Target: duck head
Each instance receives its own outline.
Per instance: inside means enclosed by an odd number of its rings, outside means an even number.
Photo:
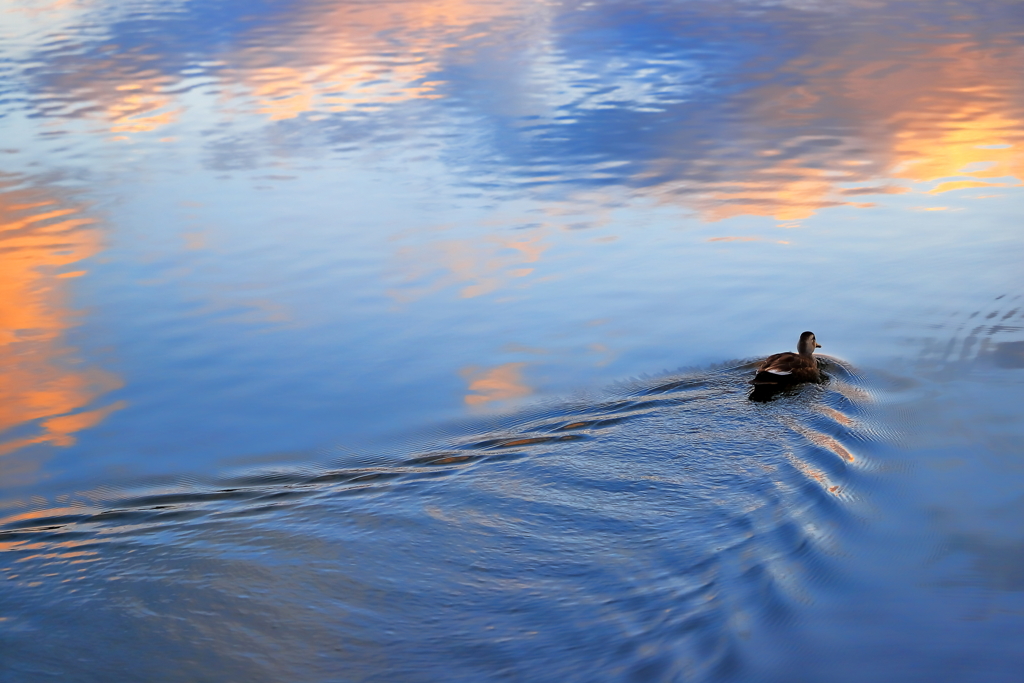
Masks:
[[[821,348],[821,345],[816,342],[815,336],[811,331],[806,331],[801,334],[798,344],[798,352],[802,355],[811,356],[816,348]]]

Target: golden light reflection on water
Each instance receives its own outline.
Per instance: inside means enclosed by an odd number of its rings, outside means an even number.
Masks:
[[[663,201],[684,205],[708,222],[751,215],[798,223],[829,207],[871,208],[874,204],[857,197],[909,191],[889,179],[938,184],[923,192],[934,194],[973,188],[1019,184],[1024,175],[1024,138],[1016,75],[1024,56],[1021,48],[1002,44],[916,42],[918,35],[897,32],[843,45],[808,42],[802,52],[776,70],[782,77],[742,95],[743,120],[725,122],[725,132],[704,151],[686,150],[644,163],[632,180]],[[372,111],[401,102],[445,97],[439,88],[445,65],[471,54],[507,29],[505,18],[540,12],[530,28],[540,39],[555,30],[542,5],[466,0],[440,0],[432,2],[351,4],[312,3],[282,17],[274,31],[263,28],[206,57],[218,83],[221,114],[229,118],[252,112],[273,121],[353,110]],[[109,132],[125,135],[156,130],[178,120],[187,107],[182,95],[171,92],[182,76],[161,71],[159,54],[146,47],[124,51],[111,44],[107,56],[65,64],[54,84],[72,117],[85,112],[104,118]],[[554,78],[551,69],[577,73],[579,64],[569,61],[539,70],[533,77]],[[500,87],[516,87],[534,71],[526,58],[517,77]],[[519,114],[544,114],[530,109],[530,97],[516,97]],[[899,57],[909,40],[919,51],[912,60]],[[739,142],[740,154],[723,153]],[[459,82],[445,88],[457,95]]]
[[[869,209],[874,204],[847,201],[843,198],[835,178],[820,168],[801,168],[797,162],[788,161],[776,166],[750,173],[749,178],[740,178],[730,183],[710,183],[701,189],[701,193],[693,202],[703,220],[713,222],[746,215],[774,217],[777,221],[799,221],[809,218],[821,209],[840,206],[852,206]]]
[[[785,420],[786,424],[792,429],[803,436],[811,443],[823,449],[830,451],[848,463],[854,463],[857,459],[839,440],[831,436],[804,426],[792,420]]]
[[[302,114],[335,113],[358,109],[367,112],[407,100],[441,98],[437,91],[440,56],[460,39],[479,37],[484,22],[519,9],[515,2],[493,3],[464,0],[446,0],[423,3],[313,4],[281,17],[276,32],[261,31],[255,44],[236,47],[210,55],[204,66],[215,68],[221,114],[229,119],[253,112],[274,121],[294,118]],[[152,132],[179,120],[187,108],[182,75],[165,70],[160,64],[163,57],[155,47],[135,47],[122,51],[117,44],[106,44],[93,59],[81,59],[78,55],[57,57],[56,77],[49,83],[48,113],[71,118],[84,116],[104,122],[107,131],[120,134],[111,139],[126,140],[131,133]],[[395,43],[395,31],[404,36],[400,46]]]
[[[525,397],[533,393],[533,389],[526,383],[522,375],[524,369],[528,364],[524,362],[511,362],[492,367],[484,368],[474,366],[464,367],[459,374],[467,381],[468,385],[464,401],[468,406],[478,407],[488,403]]]
[[[772,84],[757,91],[750,106],[764,126],[739,132],[751,153],[734,160],[726,159],[708,165],[708,182],[698,176],[651,188],[661,201],[688,204],[706,221],[717,221],[744,215],[769,216],[781,221],[800,222],[829,207],[872,208],[873,202],[853,201],[853,197],[918,192],[934,195],[964,189],[1019,186],[1024,178],[1024,114],[1019,104],[1020,82],[1017,73],[1024,56],[1022,47],[966,45],[922,45],[920,54],[904,62],[865,59],[863,45],[817,59],[803,54],[779,70],[800,83],[787,89]],[[937,184],[926,190],[891,184],[888,179]],[[893,35],[893,45],[871,46],[883,54],[894,51],[907,36]],[[831,135],[808,135],[815,130],[834,131]],[[664,175],[664,169],[656,168],[647,175]]]
[[[109,413],[123,406],[122,402],[93,408],[99,398],[122,384],[116,376],[97,368],[83,367],[65,338],[66,330],[76,324],[75,313],[66,303],[69,283],[87,271],[65,269],[99,252],[102,238],[94,219],[82,215],[82,207],[70,206],[38,190],[10,189],[0,185],[0,301],[0,456],[32,444],[47,443],[59,446],[73,445],[76,433],[100,423]]]
[[[543,241],[544,233],[540,230],[533,230],[514,236],[489,235],[483,238],[443,239],[413,246],[405,246],[397,248],[395,258],[402,280],[401,285],[388,291],[394,300],[400,303],[406,303],[454,285],[459,287],[460,298],[472,298],[491,293],[513,280],[525,278],[534,272],[534,266],[549,247]]]
[[[773,217],[782,228],[795,227],[824,209],[836,207],[871,209],[880,196],[912,192],[923,199],[918,211],[945,211],[956,207],[926,205],[932,196],[966,190],[1019,186],[1024,175],[1024,120],[1019,101],[1022,48],[1001,44],[918,42],[913,59],[895,58],[915,36],[898,32],[871,36],[870,44],[805,43],[801,52],[776,70],[782,77],[743,93],[734,109],[741,112],[702,146],[675,144],[672,126],[663,126],[663,160],[623,159],[611,163],[641,162],[633,176],[620,179],[629,192],[688,209],[709,223],[744,216]],[[208,76],[218,82],[219,115],[231,120],[254,114],[270,121],[353,110],[372,111],[401,102],[459,96],[460,82],[440,83],[446,67],[473,54],[508,28],[504,19],[530,12],[518,3],[441,0],[434,2],[348,4],[311,3],[280,19],[280,26],[244,34],[227,48],[207,55]],[[100,117],[116,139],[159,130],[182,118],[187,110],[181,75],[160,70],[161,57],[153,47],[122,49],[112,44],[99,51],[104,56],[62,63],[53,82],[68,115]],[[399,246],[395,259],[403,281],[388,293],[402,304],[453,286],[463,299],[489,295],[533,274],[547,247],[536,233],[516,240],[493,234]],[[531,76],[552,78],[551,69],[580,70],[572,60],[536,71],[527,57],[501,68],[521,69],[488,87],[516,89]],[[610,195],[588,189],[573,193],[571,203],[592,194],[591,218]],[[787,241],[769,237],[729,235],[711,237],[712,242]],[[531,28],[537,38],[552,37],[556,24],[540,19]],[[516,114],[533,115],[538,104],[526,96],[517,99]],[[559,200],[546,199],[547,213],[557,212]],[[582,135],[563,125],[567,137]]]
[[[254,50],[251,60],[247,54],[235,55],[240,64],[234,76],[235,83],[242,86],[257,103],[257,111],[272,121],[294,118],[302,114],[316,112],[342,112],[358,108],[364,111],[374,111],[386,105],[412,99],[441,97],[432,91],[436,83],[425,79],[436,68],[436,64],[423,60],[417,60],[389,65],[385,68],[372,64],[362,63],[362,55],[356,52],[346,55],[332,55],[341,63],[320,65],[312,68],[284,66],[244,66],[247,60],[257,64],[265,54],[262,50]]]
[[[839,495],[842,491],[841,486],[833,481],[825,472],[792,454],[788,454],[788,458],[795,468],[808,478],[818,483],[824,490],[833,495]]]
[[[442,55],[461,41],[487,35],[486,22],[522,9],[517,3],[470,0],[439,0],[413,3],[317,4],[289,18],[291,30],[279,32],[287,41],[287,49],[268,50],[265,43],[220,57],[232,67],[223,73],[226,81],[239,87],[235,92],[254,98],[258,112],[272,120],[290,119],[308,113],[335,113],[358,109],[365,113],[408,100],[440,98],[438,74]],[[399,46],[394,40],[393,35],[403,36]]]
[[[129,134],[149,132],[163,128],[179,119],[186,108],[179,96],[168,91],[180,81],[177,75],[163,73],[153,63],[158,60],[157,55],[134,49],[121,53],[114,52],[96,60],[69,59],[54,79],[52,86],[59,94],[55,99],[66,107],[61,114],[70,118],[82,116],[102,122],[106,132],[118,134],[113,140],[128,140]]]
[[[907,61],[866,58],[863,46],[855,46],[837,54],[800,56],[781,69],[799,83],[787,89],[776,84],[756,90],[750,107],[763,124],[737,132],[750,152],[733,159],[720,151],[734,140],[724,137],[702,158],[688,160],[689,170],[681,173],[677,156],[653,163],[635,177],[664,179],[637,193],[655,195],[660,202],[685,206],[710,223],[747,215],[775,218],[783,228],[796,227],[822,210],[835,207],[871,209],[879,197],[913,193],[923,198],[961,190],[1019,186],[1024,175],[1024,113],[1017,102],[1020,85],[1015,75],[1024,56],[1020,48],[936,45],[921,45],[922,55]],[[437,288],[466,281],[461,296],[480,296],[512,281],[508,274],[498,275],[508,264],[483,255],[485,242],[439,242],[415,254],[401,253],[411,283],[434,268],[446,270],[450,276],[433,280]],[[717,242],[770,241],[788,245],[788,240],[738,235],[710,238]],[[895,35],[879,52],[889,53],[908,36]],[[928,205],[910,208],[922,211],[948,211],[957,207]],[[412,299],[433,290],[423,287],[405,291]],[[840,130],[836,135],[814,135],[814,130]],[[686,179],[671,179],[682,173]]]

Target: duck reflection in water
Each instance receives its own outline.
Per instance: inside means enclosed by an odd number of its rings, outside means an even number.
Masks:
[[[818,363],[813,354],[816,348],[821,348],[812,332],[806,331],[801,334],[797,347],[798,353],[784,352],[771,355],[760,364],[754,377],[750,382],[754,387],[749,399],[757,401],[767,401],[780,391],[801,383],[812,382],[819,383],[821,379]]]

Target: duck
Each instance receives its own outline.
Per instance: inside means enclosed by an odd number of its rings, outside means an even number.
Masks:
[[[817,342],[814,333],[805,330],[800,336],[797,347],[798,353],[784,352],[771,355],[758,367],[755,377],[749,383],[756,386],[788,386],[808,382],[820,382],[821,378],[817,362],[813,355],[816,348],[822,348]]]

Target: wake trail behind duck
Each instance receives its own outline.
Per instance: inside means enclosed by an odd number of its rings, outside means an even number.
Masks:
[[[149,611],[213,629],[215,620],[243,611],[245,626],[230,633],[232,651],[256,651],[282,641],[299,679],[310,673],[299,654],[340,640],[364,643],[344,656],[354,676],[387,670],[390,680],[420,680],[435,673],[451,680],[473,680],[483,662],[515,661],[518,674],[541,680],[589,680],[619,670],[623,679],[651,672],[703,681],[738,675],[752,659],[744,635],[759,624],[784,624],[817,587],[839,581],[842,531],[864,510],[859,488],[875,469],[873,401],[862,380],[841,362],[825,358],[826,384],[802,386],[767,404],[748,402],[747,365],[639,380],[619,386],[599,398],[554,402],[493,419],[485,430],[468,423],[349,466],[309,466],[245,472],[210,483],[142,488],[112,499],[95,492],[0,519],[0,541],[17,572],[2,591],[13,601],[45,605],[37,619],[80,619],[74,608],[86,602],[111,606],[180,590],[190,600],[161,602]],[[133,638],[162,638],[153,615],[98,608]],[[185,660],[198,671],[214,655],[187,648]],[[195,601],[221,605],[205,616]],[[45,602],[31,597],[44,591],[62,596]],[[267,590],[274,581],[286,581],[289,590]]]

